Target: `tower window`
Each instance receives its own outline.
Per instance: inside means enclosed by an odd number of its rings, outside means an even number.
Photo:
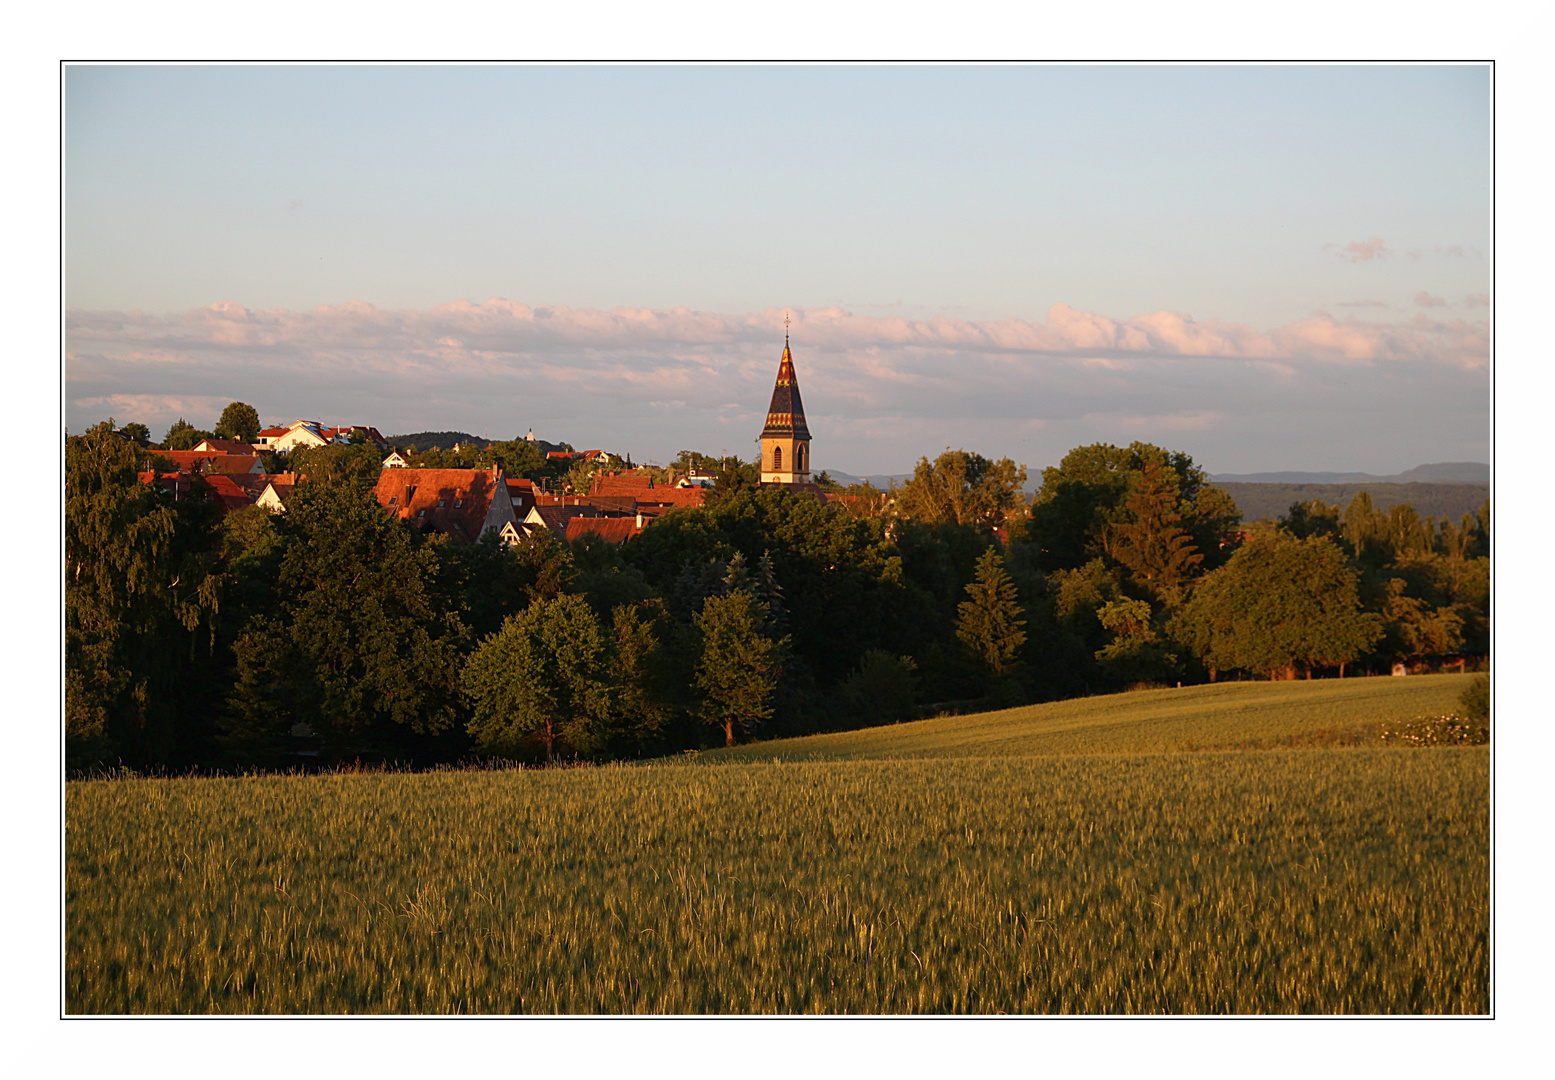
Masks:
[[[806,468],[805,460],[806,456],[805,448],[802,443],[796,450],[796,470],[800,472],[804,472]]]
[[[773,463],[772,468],[776,471],[781,471],[782,467],[782,452],[781,447],[774,447],[773,452]]]

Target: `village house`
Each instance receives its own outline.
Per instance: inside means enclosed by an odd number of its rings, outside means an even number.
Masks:
[[[388,444],[374,426],[362,425],[347,425],[330,428],[315,420],[298,420],[285,427],[271,427],[260,432],[259,441],[260,449],[283,454],[297,447],[315,447],[336,444],[350,444],[354,433],[360,439],[386,449]]]
[[[424,532],[443,534],[458,542],[472,543],[489,531],[505,536],[517,534],[517,522],[505,477],[498,465],[487,469],[431,469],[397,468],[382,470],[374,492],[379,503],[401,520]],[[514,526],[511,534],[506,526]]]

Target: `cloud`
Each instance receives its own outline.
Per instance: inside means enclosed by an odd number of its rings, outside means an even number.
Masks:
[[[448,428],[506,439],[533,427],[540,437],[603,445],[662,460],[683,447],[748,454],[765,412],[782,340],[784,308],[734,315],[677,309],[570,309],[494,299],[481,303],[460,301],[424,310],[385,310],[357,301],[303,311],[250,309],[230,301],[179,313],[75,311],[67,314],[67,424],[75,431],[109,414],[160,429],[180,415],[207,427],[231,399],[255,404],[267,424],[307,417],[334,423],[373,423],[386,433]],[[1330,455],[1343,423],[1360,403],[1371,403],[1368,439],[1389,430],[1385,417],[1414,409],[1399,438],[1434,428],[1425,418],[1464,407],[1487,382],[1488,330],[1484,323],[1417,317],[1409,323],[1361,323],[1324,314],[1270,330],[1163,310],[1122,320],[1056,303],[1043,321],[859,316],[838,306],[793,310],[793,347],[817,449],[817,463],[850,471],[899,471],[922,454],[953,444],[1039,462],[1081,442],[1158,436],[1217,446],[1235,434],[1265,454],[1295,437]],[[1239,456],[1216,467],[1252,471],[1261,461]],[[1454,415],[1450,429],[1472,439],[1476,424]]]
[[[1386,302],[1378,300],[1369,300],[1346,301],[1337,303],[1335,306],[1345,308],[1385,308],[1389,306]]]
[[[1490,303],[1490,298],[1489,294],[1483,293],[1467,295],[1462,302],[1462,306],[1471,307],[1488,307]]]
[[[1420,290],[1414,298],[1414,302],[1417,306],[1426,307],[1439,307],[1447,305],[1447,301],[1443,298],[1431,294],[1424,290]]]
[[[1355,263],[1385,258],[1391,254],[1382,238],[1373,237],[1362,241],[1353,241],[1341,247],[1333,243],[1324,244],[1324,249],[1344,261]]]

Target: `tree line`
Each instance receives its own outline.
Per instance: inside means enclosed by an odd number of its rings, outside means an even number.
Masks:
[[[514,546],[452,543],[385,514],[371,492],[379,462],[365,446],[295,451],[293,467],[308,474],[281,516],[250,507],[227,514],[136,482],[149,452],[113,434],[111,422],[66,440],[66,744],[69,769],[121,763],[139,768],[284,767],[365,759],[424,765],[485,757],[539,761],[654,756],[758,737],[798,734],[1178,681],[1383,670],[1395,660],[1488,651],[1488,509],[1459,523],[1422,521],[1406,508],[1299,506],[1268,527],[1243,527],[1235,505],[1186,455],[1143,444],[1079,447],[1047,471],[1029,507],[1023,467],[960,450],[920,461],[911,480],[889,491],[858,484],[834,502],[757,484],[754,464],[686,452],[678,464],[716,473],[705,507],[671,511],[623,548],[591,538],[568,545],[544,534]],[[470,451],[495,454],[536,452],[518,440]]]

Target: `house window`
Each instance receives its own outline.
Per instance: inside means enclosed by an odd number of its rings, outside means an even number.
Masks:
[[[782,454],[781,447],[774,447],[773,452],[773,463],[772,468],[776,471],[782,470]]]
[[[438,508],[445,508],[446,504],[446,500],[440,499],[438,502]]]
[[[458,508],[462,507],[462,499],[456,499],[454,503],[454,507]]]
[[[397,505],[398,501],[398,496],[391,496],[388,502],[388,506],[393,506]]]
[[[424,518],[426,511],[427,510],[423,509],[418,511],[417,518]]]

